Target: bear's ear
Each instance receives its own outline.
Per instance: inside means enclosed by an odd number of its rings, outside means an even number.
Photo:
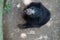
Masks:
[[[30,3],[27,7],[27,8],[34,7],[40,8],[42,4],[41,2],[34,2]]]
[[[25,10],[31,7],[41,8],[42,4],[41,2],[33,2],[31,3],[24,8],[24,10]]]

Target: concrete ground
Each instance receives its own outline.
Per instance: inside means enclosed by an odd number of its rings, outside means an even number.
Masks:
[[[22,16],[22,9],[25,7],[22,1],[23,0],[10,0],[12,8],[10,12],[7,14],[8,13],[4,13],[4,17],[2,18],[4,18],[3,22],[4,24],[3,28],[4,34],[4,40],[60,40],[60,1],[58,0],[32,0],[35,2],[41,2],[51,13],[51,17],[49,21],[47,22],[49,23],[47,23],[41,27],[39,28],[33,28],[23,29],[19,29],[17,26],[17,24],[22,24],[26,22],[22,19],[21,14]],[[21,7],[19,8],[17,8],[18,3],[19,4],[21,4]]]

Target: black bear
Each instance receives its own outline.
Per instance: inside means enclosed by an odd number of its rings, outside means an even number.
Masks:
[[[50,13],[48,9],[43,6],[42,3],[38,2],[33,2],[30,4],[25,8],[24,9],[23,11],[24,13],[23,17],[26,22],[26,24],[19,24],[19,27],[22,28],[31,28],[36,27],[40,27],[49,21],[50,17]]]

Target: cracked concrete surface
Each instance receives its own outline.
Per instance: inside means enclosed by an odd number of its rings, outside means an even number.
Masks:
[[[12,8],[10,12],[11,13],[6,14],[5,12],[4,17],[4,21],[3,19],[4,27],[4,40],[60,40],[60,1],[58,0],[32,0],[35,2],[41,2],[51,13],[51,17],[48,23],[44,25],[40,28],[33,28],[23,29],[23,30],[18,28],[17,25],[18,24],[22,24],[26,22],[22,19],[21,14],[22,16],[22,9],[24,8],[24,4],[23,4],[22,0],[11,0],[10,3],[11,1]],[[15,5],[19,4],[20,2],[21,6],[20,8],[16,8],[18,7]]]

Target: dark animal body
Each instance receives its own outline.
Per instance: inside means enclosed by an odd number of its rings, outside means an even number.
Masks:
[[[50,13],[47,8],[46,8],[40,3],[32,2],[31,4],[26,7],[23,11],[24,11],[24,16],[23,17],[26,22],[26,24],[24,24],[20,25],[20,28],[31,28],[36,27],[40,27],[49,21],[50,17]],[[33,14],[27,15],[27,11],[25,10],[30,9],[35,10],[35,13]],[[26,11],[26,12],[25,13],[25,11]],[[29,13],[28,12],[28,14],[29,14]]]

